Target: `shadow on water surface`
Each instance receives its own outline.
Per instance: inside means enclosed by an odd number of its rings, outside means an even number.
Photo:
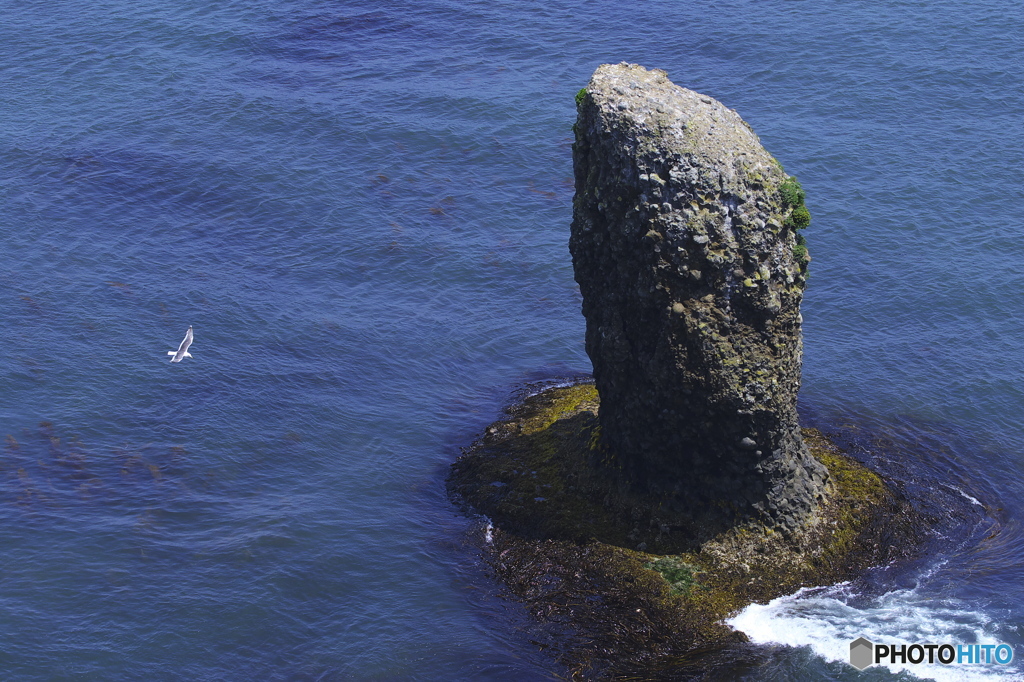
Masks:
[[[428,39],[432,37],[422,28],[407,20],[404,15],[394,12],[376,10],[361,13],[329,15],[324,14],[308,16],[293,22],[292,27],[278,35],[268,37],[264,42],[268,47],[264,48],[273,57],[299,62],[341,62],[357,64],[360,50],[365,49],[367,41],[385,39],[400,44],[403,39]]]

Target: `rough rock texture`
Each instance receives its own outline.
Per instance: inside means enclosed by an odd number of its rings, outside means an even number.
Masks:
[[[586,348],[592,360],[600,402],[601,441],[614,465],[634,487],[663,497],[668,504],[687,509],[712,532],[749,518],[791,531],[807,525],[829,486],[827,470],[810,455],[800,436],[796,410],[802,353],[800,304],[804,288],[806,260],[793,221],[803,202],[785,198],[788,177],[737,113],[709,97],[674,85],[663,71],[623,64],[600,66],[578,99],[574,156],[576,191],[570,247],[587,323]]]

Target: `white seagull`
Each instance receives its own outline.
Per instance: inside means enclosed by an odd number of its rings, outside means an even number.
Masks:
[[[175,356],[169,361],[173,363],[179,362],[186,357],[190,358],[192,357],[188,350],[193,341],[193,336],[192,325],[188,329],[184,338],[176,351],[168,351],[167,355]]]

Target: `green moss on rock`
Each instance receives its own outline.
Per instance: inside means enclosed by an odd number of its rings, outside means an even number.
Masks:
[[[784,205],[795,208],[804,205],[805,199],[805,192],[796,177],[790,176],[779,186],[779,192]]]
[[[807,228],[811,221],[811,216],[806,206],[797,206],[790,214],[785,221],[785,225],[791,229],[797,230]]]
[[[686,563],[680,556],[666,556],[644,564],[645,568],[658,572],[670,586],[673,594],[688,595],[695,584],[695,577],[698,572],[697,566]]]
[[[793,252],[794,258],[803,271],[806,269],[811,259],[806,245],[802,244],[798,244],[794,247]]]

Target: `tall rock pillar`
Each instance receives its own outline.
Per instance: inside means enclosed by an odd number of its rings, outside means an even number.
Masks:
[[[628,483],[689,511],[699,522],[718,527],[751,518],[792,531],[806,524],[828,486],[826,469],[810,455],[800,435],[796,410],[802,355],[800,304],[805,283],[806,251],[796,232],[809,221],[800,188],[762,146],[750,127],[733,111],[713,99],[673,84],[664,72],[630,64],[602,65],[579,96],[574,157],[576,191],[570,246],[587,324],[586,343],[600,397],[601,441]]]

